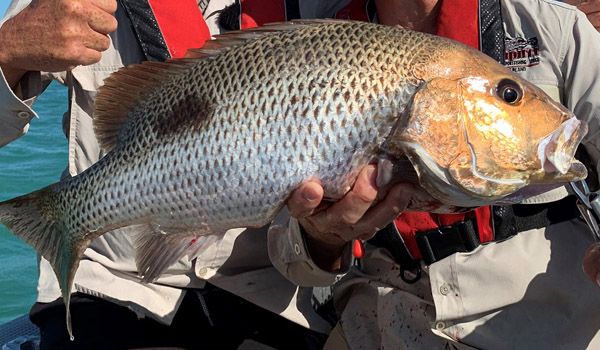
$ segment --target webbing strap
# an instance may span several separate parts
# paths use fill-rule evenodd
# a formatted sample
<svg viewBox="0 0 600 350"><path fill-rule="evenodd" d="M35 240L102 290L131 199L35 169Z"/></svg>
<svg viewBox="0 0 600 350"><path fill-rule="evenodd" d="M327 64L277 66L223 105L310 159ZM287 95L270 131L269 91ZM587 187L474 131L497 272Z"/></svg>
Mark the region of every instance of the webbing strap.
<svg viewBox="0 0 600 350"><path fill-rule="evenodd" d="M145 56L146 60L151 61L163 61L170 58L169 50L160 30L158 23L147 0L119 0L119 2L125 10L130 20L137 39Z"/></svg>
<svg viewBox="0 0 600 350"><path fill-rule="evenodd" d="M504 65L504 55L505 51L504 40L505 36L502 18L500 1L496 0L479 0L479 16L480 50L500 63Z"/></svg>
<svg viewBox="0 0 600 350"><path fill-rule="evenodd" d="M286 14L285 12L286 20L288 21L301 18L300 7L299 0L286 0L285 2L285 6Z"/></svg>

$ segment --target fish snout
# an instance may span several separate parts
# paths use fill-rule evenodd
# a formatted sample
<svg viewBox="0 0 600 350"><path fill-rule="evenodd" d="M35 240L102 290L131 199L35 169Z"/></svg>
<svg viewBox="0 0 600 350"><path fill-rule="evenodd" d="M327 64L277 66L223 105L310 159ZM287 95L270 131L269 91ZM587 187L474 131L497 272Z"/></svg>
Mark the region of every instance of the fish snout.
<svg viewBox="0 0 600 350"><path fill-rule="evenodd" d="M573 116L565 121L560 127L541 141L538 146L538 156L545 172L550 173L558 173L565 175L571 168L573 164L577 162L574 157L579 144L587 132L587 124L582 122Z"/></svg>

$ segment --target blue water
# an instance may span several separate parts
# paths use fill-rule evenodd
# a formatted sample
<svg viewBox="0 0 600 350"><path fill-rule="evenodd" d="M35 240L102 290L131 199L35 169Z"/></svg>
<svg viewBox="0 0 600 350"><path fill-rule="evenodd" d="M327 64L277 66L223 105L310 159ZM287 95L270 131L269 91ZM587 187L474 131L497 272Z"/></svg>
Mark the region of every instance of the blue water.
<svg viewBox="0 0 600 350"><path fill-rule="evenodd" d="M0 200L8 199L19 195L28 193L58 180L67 163L67 143L62 130L62 115L67 109L67 91L63 86L53 83L35 103L34 108L38 113L40 119L34 119L31 123L28 134L0 149ZM0 324L12 319L27 312L35 300L37 279L38 274L36 253L31 248L7 231L5 227L0 225Z"/></svg>

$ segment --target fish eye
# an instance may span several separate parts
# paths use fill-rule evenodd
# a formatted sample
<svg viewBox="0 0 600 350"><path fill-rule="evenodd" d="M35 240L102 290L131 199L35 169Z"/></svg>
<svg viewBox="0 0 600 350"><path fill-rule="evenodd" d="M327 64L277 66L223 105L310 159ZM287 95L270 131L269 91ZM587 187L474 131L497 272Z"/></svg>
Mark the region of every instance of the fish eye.
<svg viewBox="0 0 600 350"><path fill-rule="evenodd" d="M510 79L502 79L497 85L496 92L497 96L504 101L509 104L513 105L517 104L521 101L523 94L522 89L518 83Z"/></svg>

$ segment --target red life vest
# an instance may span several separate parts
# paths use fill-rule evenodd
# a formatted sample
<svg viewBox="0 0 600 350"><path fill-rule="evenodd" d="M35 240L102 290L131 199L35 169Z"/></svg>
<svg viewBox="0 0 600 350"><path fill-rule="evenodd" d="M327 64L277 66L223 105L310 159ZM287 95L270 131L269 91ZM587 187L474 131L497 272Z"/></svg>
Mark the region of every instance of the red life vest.
<svg viewBox="0 0 600 350"><path fill-rule="evenodd" d="M189 48L197 48L203 46L205 41L211 37L208 27L195 0L118 0L131 22L131 25L146 60L162 61L171 58L183 57Z"/></svg>
<svg viewBox="0 0 600 350"><path fill-rule="evenodd" d="M197 48L203 46L205 41L210 40L211 35L207 25L201 13L195 0L147 0L154 14L159 27L172 58L178 58L183 57L188 49L193 48Z"/></svg>

